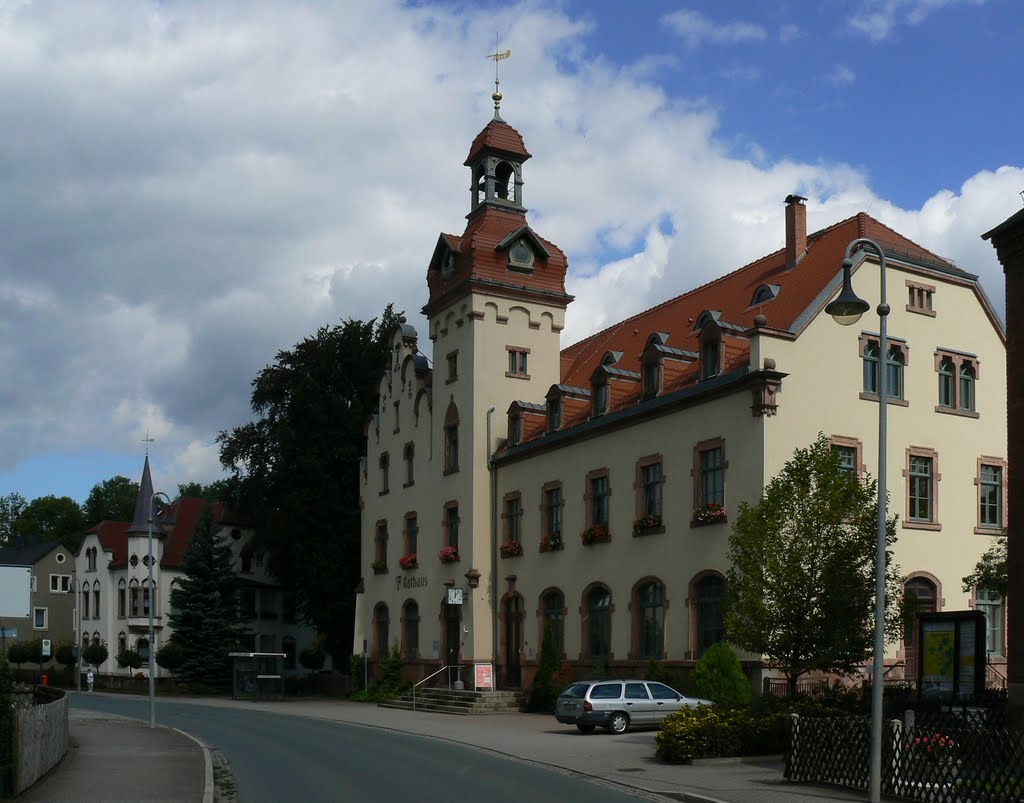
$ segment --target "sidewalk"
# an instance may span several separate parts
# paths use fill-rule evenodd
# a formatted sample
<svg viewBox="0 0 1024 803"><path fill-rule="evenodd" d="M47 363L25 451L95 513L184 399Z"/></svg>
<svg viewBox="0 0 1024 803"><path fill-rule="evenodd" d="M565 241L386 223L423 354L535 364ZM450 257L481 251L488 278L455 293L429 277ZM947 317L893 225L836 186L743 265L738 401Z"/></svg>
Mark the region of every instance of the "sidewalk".
<svg viewBox="0 0 1024 803"><path fill-rule="evenodd" d="M73 708L69 712L70 744L65 758L46 776L17 798L20 803L95 803L99 801L180 801L184 803L213 803L212 766L208 749L192 737L179 730L160 726L150 730L148 722L119 718Z"/></svg>

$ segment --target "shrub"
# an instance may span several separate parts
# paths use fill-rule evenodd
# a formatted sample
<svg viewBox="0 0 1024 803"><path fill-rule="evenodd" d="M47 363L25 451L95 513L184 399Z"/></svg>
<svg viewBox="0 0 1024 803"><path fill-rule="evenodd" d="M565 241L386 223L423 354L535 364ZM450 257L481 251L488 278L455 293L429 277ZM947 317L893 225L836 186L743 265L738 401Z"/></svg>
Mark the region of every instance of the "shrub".
<svg viewBox="0 0 1024 803"><path fill-rule="evenodd" d="M718 642L710 647L699 660L694 671L694 684L698 696L711 700L718 705L729 706L745 706L751 701L752 691L750 682L744 673L737 657L730 647L724 642Z"/></svg>
<svg viewBox="0 0 1024 803"><path fill-rule="evenodd" d="M134 650L122 650L117 654L115 659L119 667L135 670L140 668L144 664L144 659L138 651Z"/></svg>
<svg viewBox="0 0 1024 803"><path fill-rule="evenodd" d="M560 655L551 623L547 622L545 626L538 666L528 704L529 710L534 711L553 712L557 696L561 689L555 686L555 677L560 668Z"/></svg>
<svg viewBox="0 0 1024 803"><path fill-rule="evenodd" d="M173 640L169 640L162 645L157 651L154 657L156 662L160 667L169 671L172 677L172 685L175 673L180 669L184 662L184 651L181 645L177 642Z"/></svg>
<svg viewBox="0 0 1024 803"><path fill-rule="evenodd" d="M409 684L405 680L403 674L404 660L397 639L393 644L390 653L379 662L381 678L375 690L377 699L382 700L390 699L402 693Z"/></svg>
<svg viewBox="0 0 1024 803"><path fill-rule="evenodd" d="M313 672L319 671L324 665L326 659L326 655L319 640L317 640L301 651L299 658L299 662L302 667Z"/></svg>
<svg viewBox="0 0 1024 803"><path fill-rule="evenodd" d="M665 718L661 729L656 735L656 752L658 757L671 763L683 763L696 758L736 756L741 752L741 740L736 730L729 721L730 713L708 706L699 706L694 709L683 709Z"/></svg>
<svg viewBox="0 0 1024 803"><path fill-rule="evenodd" d="M88 646L83 648L83 659L84 663L93 667L97 668L109 658L109 651L106 645L97 643L93 643Z"/></svg>

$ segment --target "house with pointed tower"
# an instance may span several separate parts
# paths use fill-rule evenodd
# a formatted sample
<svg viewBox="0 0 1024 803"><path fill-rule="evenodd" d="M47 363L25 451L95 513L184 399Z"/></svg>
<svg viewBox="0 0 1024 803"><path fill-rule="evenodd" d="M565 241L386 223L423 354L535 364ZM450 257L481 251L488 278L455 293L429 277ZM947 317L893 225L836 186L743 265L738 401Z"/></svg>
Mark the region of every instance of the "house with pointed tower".
<svg viewBox="0 0 1024 803"><path fill-rule="evenodd" d="M173 589L184 576L184 558L205 506L212 504L213 519L219 536L231 546L232 562L240 582L239 609L246 624L253 651L286 653L285 670L293 674L301 671L295 658L316 639L316 632L296 619L295 605L264 566L252 543L253 532L246 523L222 502L208 503L204 498L180 497L156 512L152 520L153 580L150 586L149 560L150 510L154 494L148 453L145 460L132 522L102 521L88 529L74 563L78 590L76 618L81 622L80 644L101 643L107 645L110 657L99 669L101 675L123 676L131 671L117 666L116 657L121 650L135 649L146 659L151 648L157 650L173 636L169 619ZM154 617L154 644L149 644L149 621L151 606ZM158 677L170 674L157 666Z"/></svg>
<svg viewBox="0 0 1024 803"><path fill-rule="evenodd" d="M877 465L878 404L887 403L890 512L900 515L895 557L920 611L982 608L987 614L991 680L998 683L1005 650L1005 602L986 588L962 590L961 582L1006 524L1005 330L974 275L863 213L808 233L805 197L789 195L780 214L780 250L563 348L567 261L563 251L529 227L523 166L530 157L520 134L498 115L494 117L474 139L465 163L471 175L470 209L462 235L441 234L427 266L427 316L432 359L422 352L416 331L405 322L393 334L391 360L381 378L378 412L368 421L361 483L363 583L357 601L355 651L377 661L397 645L413 679L445 667L492 663L498 687L529 687L546 625L550 625L563 657L581 676L605 666L612 675L642 674L654 659L685 673L723 634L721 603L728 564L729 521L742 502L753 503L794 452L825 433L847 471L860 476ZM857 327L838 326L823 309L840 291L844 249L857 238L872 238L885 253L891 308L887 354L879 354L878 319L867 315ZM859 294L878 304L879 259L869 250L858 250L852 261ZM919 651L911 631L885 655L889 677L915 677ZM764 669L759 655L741 655L758 689ZM888 378L887 399L879 401L879 371Z"/></svg>

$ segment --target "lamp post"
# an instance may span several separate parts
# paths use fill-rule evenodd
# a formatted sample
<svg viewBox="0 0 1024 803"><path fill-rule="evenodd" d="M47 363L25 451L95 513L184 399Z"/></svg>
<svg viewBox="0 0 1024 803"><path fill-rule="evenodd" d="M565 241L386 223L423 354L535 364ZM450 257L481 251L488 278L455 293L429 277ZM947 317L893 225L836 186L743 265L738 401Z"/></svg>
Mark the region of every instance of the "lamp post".
<svg viewBox="0 0 1024 803"><path fill-rule="evenodd" d="M882 706L883 700L886 546L887 450L887 410L888 398L887 375L888 362L887 319L890 309L886 302L886 261L880 245L869 239L857 238L848 245L843 263L843 283L840 295L824 309L837 323L848 326L857 322L870 305L854 293L851 282L852 254L859 249L870 249L878 255L880 266L880 302L876 310L880 320L879 341L878 382L879 413L877 508L876 522L875 607L873 667L871 707L871 731L869 797L870 803L879 803L881 784Z"/></svg>
<svg viewBox="0 0 1024 803"><path fill-rule="evenodd" d="M84 658L82 645L81 626L81 580L76 574L72 576L72 587L75 598L75 630L74 628L76 642L75 649L77 655L77 659L75 663L76 685L76 692L81 692L81 669Z"/></svg>
<svg viewBox="0 0 1024 803"><path fill-rule="evenodd" d="M169 505L170 501L167 495L161 492L156 492L151 494L149 501L148 516L148 589L150 597L149 602L148 643L149 698L150 728L155 728L155 651L154 647L155 639L154 610L156 603L156 598L153 575L153 526L154 510L153 506L156 498L161 496Z"/></svg>

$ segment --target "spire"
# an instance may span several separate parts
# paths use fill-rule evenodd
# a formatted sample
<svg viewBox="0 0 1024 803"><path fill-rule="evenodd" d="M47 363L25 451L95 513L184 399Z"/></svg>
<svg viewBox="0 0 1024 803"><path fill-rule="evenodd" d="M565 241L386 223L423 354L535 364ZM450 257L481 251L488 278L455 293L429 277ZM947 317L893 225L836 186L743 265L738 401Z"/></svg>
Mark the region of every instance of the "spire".
<svg viewBox="0 0 1024 803"><path fill-rule="evenodd" d="M147 534L149 530L149 518L153 495L153 486L150 471L147 446L147 451L132 523L127 531L128 534Z"/></svg>

